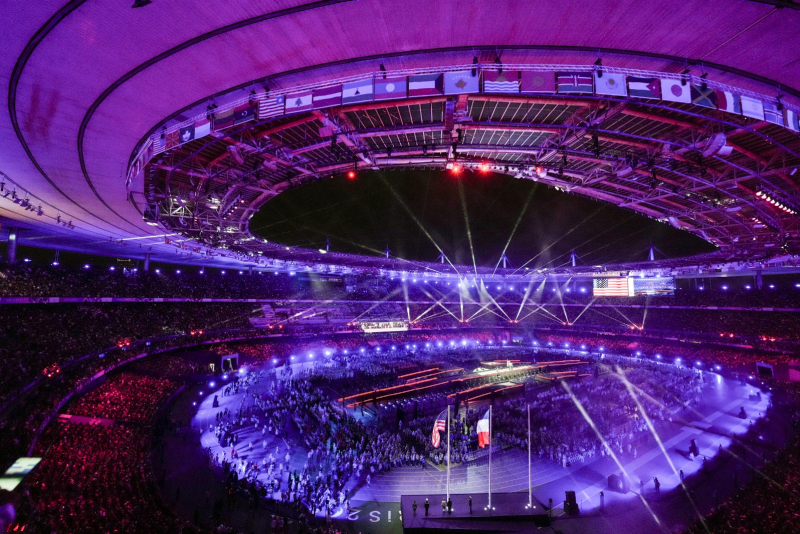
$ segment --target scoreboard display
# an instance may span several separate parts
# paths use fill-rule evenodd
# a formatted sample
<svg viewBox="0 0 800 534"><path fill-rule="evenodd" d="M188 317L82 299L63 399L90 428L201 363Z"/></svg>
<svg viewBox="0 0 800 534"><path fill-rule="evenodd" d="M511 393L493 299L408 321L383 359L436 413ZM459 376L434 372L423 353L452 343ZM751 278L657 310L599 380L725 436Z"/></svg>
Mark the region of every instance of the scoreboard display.
<svg viewBox="0 0 800 534"><path fill-rule="evenodd" d="M676 285L673 277L650 277L646 278L632 277L609 277L605 278L593 278L593 295L597 297L617 296L622 297L646 296L659 295L674 295Z"/></svg>

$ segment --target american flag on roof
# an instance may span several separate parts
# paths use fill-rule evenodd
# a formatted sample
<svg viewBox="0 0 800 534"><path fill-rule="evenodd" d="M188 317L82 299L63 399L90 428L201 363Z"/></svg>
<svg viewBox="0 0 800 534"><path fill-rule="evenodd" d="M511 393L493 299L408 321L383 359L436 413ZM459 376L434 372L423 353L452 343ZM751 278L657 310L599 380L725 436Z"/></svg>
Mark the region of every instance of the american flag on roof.
<svg viewBox="0 0 800 534"><path fill-rule="evenodd" d="M593 296L623 296L628 297L631 293L629 286L630 282L628 278L593 278Z"/></svg>
<svg viewBox="0 0 800 534"><path fill-rule="evenodd" d="M259 100L258 113L258 119L262 120L284 114L285 99L285 95L271 96L266 95Z"/></svg>
<svg viewBox="0 0 800 534"><path fill-rule="evenodd" d="M443 410L439 415L435 421L433 426L432 435L432 443L434 448L438 448L441 442L440 432L445 431L447 423L447 410Z"/></svg>
<svg viewBox="0 0 800 534"><path fill-rule="evenodd" d="M166 149L165 137L158 135L153 142L153 148L152 152L154 156L155 155L163 153Z"/></svg>

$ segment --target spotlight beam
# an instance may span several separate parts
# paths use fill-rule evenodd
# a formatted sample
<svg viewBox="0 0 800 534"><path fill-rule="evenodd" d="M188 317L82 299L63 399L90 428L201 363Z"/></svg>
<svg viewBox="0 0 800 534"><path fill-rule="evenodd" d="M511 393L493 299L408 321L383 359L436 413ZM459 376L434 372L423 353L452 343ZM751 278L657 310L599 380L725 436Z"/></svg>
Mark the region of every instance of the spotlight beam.
<svg viewBox="0 0 800 534"><path fill-rule="evenodd" d="M495 266L492 274L494 275L500 263L505 255L507 250L524 215L526 213L534 192L538 184L532 189L529 192L524 205L513 227L508 239L498 260Z"/></svg>
<svg viewBox="0 0 800 534"><path fill-rule="evenodd" d="M616 371L614 374L618 379L622 381L633 401L634 401L651 433L655 439L663 455L673 472L673 476L678 476L678 470L669 456L663 442L653 426L652 422L635 393L632 385L621 371L620 367L616 365ZM680 484L706 532L710 531L702 515L695 504L683 480L681 480Z"/></svg>
<svg viewBox="0 0 800 534"><path fill-rule="evenodd" d="M614 452L613 449L599 430L588 413L585 409L580 401L574 394L568 384L562 380L561 385L569 395L576 407L594 432L605 448L607 452L612 458L616 465L626 478L630 478L627 471ZM637 494L645 507L651 515L658 526L664 533L668 532L667 528L661 522L642 494Z"/></svg>

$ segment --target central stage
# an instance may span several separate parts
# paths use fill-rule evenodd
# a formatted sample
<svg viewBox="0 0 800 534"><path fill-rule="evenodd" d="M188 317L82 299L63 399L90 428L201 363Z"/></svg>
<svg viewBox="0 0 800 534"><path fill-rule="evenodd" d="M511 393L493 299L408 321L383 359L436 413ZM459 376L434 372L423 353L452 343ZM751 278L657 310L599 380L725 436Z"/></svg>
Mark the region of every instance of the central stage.
<svg viewBox="0 0 800 534"><path fill-rule="evenodd" d="M401 500L401 510L404 533L421 533L451 530L462 532L529 532L532 526L545 526L549 524L549 516L545 507L533 497L533 507L528 507L528 494L524 492L492 493L492 510L488 509L488 493L470 494L451 494L452 512L442 512L442 500L446 498L444 494L439 493L428 495L402 495ZM424 504L426 497L431 505L426 517ZM471 514L468 503L471 495L473 503ZM414 500L418 506L415 514L413 508Z"/></svg>

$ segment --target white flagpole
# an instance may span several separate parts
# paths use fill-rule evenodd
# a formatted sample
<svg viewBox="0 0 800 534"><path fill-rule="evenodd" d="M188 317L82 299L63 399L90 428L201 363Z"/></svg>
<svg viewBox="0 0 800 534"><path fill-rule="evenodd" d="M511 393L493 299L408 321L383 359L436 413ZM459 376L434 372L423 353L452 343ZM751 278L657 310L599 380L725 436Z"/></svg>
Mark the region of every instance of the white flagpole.
<svg viewBox="0 0 800 534"><path fill-rule="evenodd" d="M488 505L490 512L492 508L491 499L491 463L493 442L492 429L492 407L490 404L489 409L489 448L490 446L489 455L489 466L488 489Z"/></svg>
<svg viewBox="0 0 800 534"><path fill-rule="evenodd" d="M530 406L531 405L527 404L528 433L528 476L529 498L529 508L532 507L532 491L531 468L531 438L530 415Z"/></svg>
<svg viewBox="0 0 800 534"><path fill-rule="evenodd" d="M447 473L447 482L446 486L447 500L448 502L450 499L450 407L448 404L447 411Z"/></svg>

